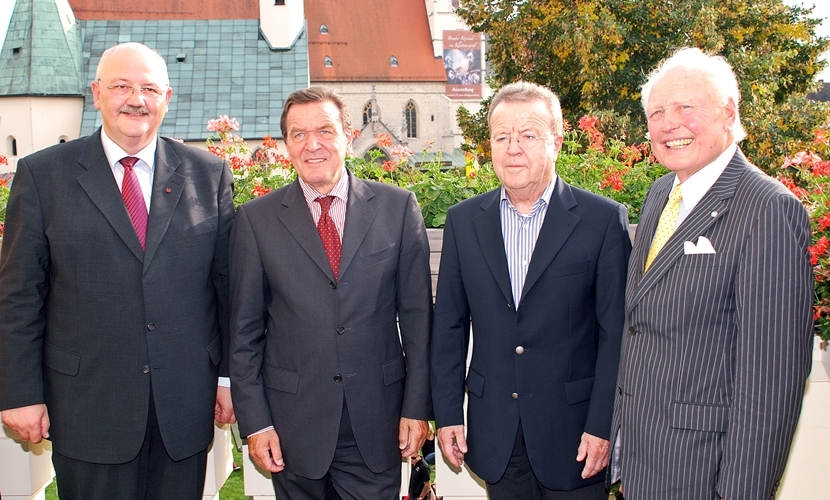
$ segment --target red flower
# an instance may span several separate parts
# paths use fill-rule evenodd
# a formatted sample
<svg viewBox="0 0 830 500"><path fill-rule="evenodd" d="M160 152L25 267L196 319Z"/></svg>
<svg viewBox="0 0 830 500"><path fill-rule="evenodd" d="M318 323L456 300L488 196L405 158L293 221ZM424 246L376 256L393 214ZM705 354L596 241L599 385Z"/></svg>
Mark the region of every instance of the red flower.
<svg viewBox="0 0 830 500"><path fill-rule="evenodd" d="M397 163L392 161L387 160L383 160L382 166L383 170L389 172L393 172L397 170Z"/></svg>
<svg viewBox="0 0 830 500"><path fill-rule="evenodd" d="M353 139L357 139L359 138L361 134L360 130L356 129L353 129L352 134Z"/></svg>
<svg viewBox="0 0 830 500"><path fill-rule="evenodd" d="M207 146L207 150L211 153L221 158L224 158L223 149L217 146L209 145L211 146Z"/></svg>
<svg viewBox="0 0 830 500"><path fill-rule="evenodd" d="M0 155L0 165L8 165L8 160L6 156L2 155Z"/></svg>
<svg viewBox="0 0 830 500"><path fill-rule="evenodd" d="M818 219L819 230L823 230L829 227L830 227L830 213L828 213Z"/></svg>
<svg viewBox="0 0 830 500"><path fill-rule="evenodd" d="M383 133L385 134L379 134L375 135L376 144L381 147L392 148L392 141L390 135Z"/></svg>
<svg viewBox="0 0 830 500"><path fill-rule="evenodd" d="M620 191L624 188L624 184L622 178L622 173L616 171L614 172L606 172L606 176L601 184L600 188L603 189L609 187L613 190Z"/></svg>
<svg viewBox="0 0 830 500"><path fill-rule="evenodd" d="M258 185L253 187L252 191L252 195L256 197L258 197L268 193L272 191L272 190L273 189Z"/></svg>
<svg viewBox="0 0 830 500"><path fill-rule="evenodd" d="M262 145L264 148L271 149L276 149L278 146L278 141L274 139L272 139L270 135L266 135L263 139Z"/></svg>
<svg viewBox="0 0 830 500"><path fill-rule="evenodd" d="M826 253L827 247L830 246L830 242L827 238L823 236L817 240L815 245L808 246L808 251L811 256L811 265L817 265L820 256Z"/></svg>

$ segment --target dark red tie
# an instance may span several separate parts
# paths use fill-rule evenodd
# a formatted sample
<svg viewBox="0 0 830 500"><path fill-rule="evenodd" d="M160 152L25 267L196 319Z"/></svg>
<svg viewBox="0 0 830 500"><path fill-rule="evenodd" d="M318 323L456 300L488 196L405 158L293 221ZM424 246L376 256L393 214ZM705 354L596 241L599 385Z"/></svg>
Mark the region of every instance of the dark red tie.
<svg viewBox="0 0 830 500"><path fill-rule="evenodd" d="M331 205L335 197L333 196L324 196L314 200L319 203L321 207L321 215L317 227L319 233L330 264L335 278L338 279L339 265L341 250L341 244L340 237L334 222L329 213Z"/></svg>
<svg viewBox="0 0 830 500"><path fill-rule="evenodd" d="M148 214L143 194L136 175L133 168L138 159L134 157L125 157L119 161L124 168L124 174L122 184L122 195L128 212L142 248L144 250L146 247L146 236L148 221Z"/></svg>

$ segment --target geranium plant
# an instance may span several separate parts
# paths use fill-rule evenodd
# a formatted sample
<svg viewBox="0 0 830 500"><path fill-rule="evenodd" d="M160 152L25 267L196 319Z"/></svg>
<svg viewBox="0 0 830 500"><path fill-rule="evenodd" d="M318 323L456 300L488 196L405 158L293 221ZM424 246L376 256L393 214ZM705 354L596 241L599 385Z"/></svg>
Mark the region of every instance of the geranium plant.
<svg viewBox="0 0 830 500"><path fill-rule="evenodd" d="M0 238L2 238L4 234L4 230L6 214L6 208L9 196L10 188L10 182L12 175L10 174L6 176L0 176ZM0 155L0 165L8 166L8 160L6 156Z"/></svg>
<svg viewBox="0 0 830 500"><path fill-rule="evenodd" d="M810 215L812 230L812 245L808 247L814 271L815 284L814 317L816 332L825 342L830 341L830 251L830 176L830 161L822 158L830 158L830 137L827 130L820 129L815 132L813 144L814 150L799 152L785 159L780 168L777 177L783 183L800 199Z"/></svg>

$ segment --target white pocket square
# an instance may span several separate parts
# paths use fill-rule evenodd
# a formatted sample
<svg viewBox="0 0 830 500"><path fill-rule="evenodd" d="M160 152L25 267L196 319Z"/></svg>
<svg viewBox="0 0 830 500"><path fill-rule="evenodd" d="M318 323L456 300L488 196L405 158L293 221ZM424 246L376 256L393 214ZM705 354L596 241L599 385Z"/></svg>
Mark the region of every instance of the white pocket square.
<svg viewBox="0 0 830 500"><path fill-rule="evenodd" d="M716 252L710 240L704 236L699 236L697 244L691 241L684 241L684 254L688 255L693 254L715 254Z"/></svg>

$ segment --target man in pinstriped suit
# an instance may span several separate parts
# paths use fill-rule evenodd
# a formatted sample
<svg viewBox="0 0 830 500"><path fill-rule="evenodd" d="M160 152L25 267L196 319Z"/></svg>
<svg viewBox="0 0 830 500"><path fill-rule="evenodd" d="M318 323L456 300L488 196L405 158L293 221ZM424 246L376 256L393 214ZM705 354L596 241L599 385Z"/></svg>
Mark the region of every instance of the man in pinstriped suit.
<svg viewBox="0 0 830 500"><path fill-rule="evenodd" d="M659 66L650 76L641 93L654 154L671 172L654 183L646 198L630 262L626 299L626 321L612 431L612 460L608 479L621 482L627 500L770 499L775 493L787 459L810 366L812 331L812 273L807 250L810 239L809 215L786 188L749 163L735 143L745 137L738 113L739 89L733 72L724 58L706 55L697 49L682 49ZM647 255L668 209L664 211L670 191L679 184L682 197L673 234L648 266Z"/></svg>

